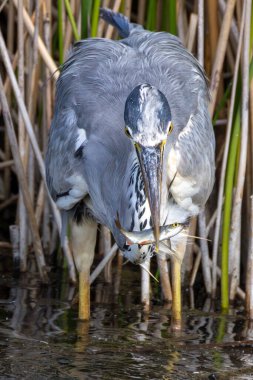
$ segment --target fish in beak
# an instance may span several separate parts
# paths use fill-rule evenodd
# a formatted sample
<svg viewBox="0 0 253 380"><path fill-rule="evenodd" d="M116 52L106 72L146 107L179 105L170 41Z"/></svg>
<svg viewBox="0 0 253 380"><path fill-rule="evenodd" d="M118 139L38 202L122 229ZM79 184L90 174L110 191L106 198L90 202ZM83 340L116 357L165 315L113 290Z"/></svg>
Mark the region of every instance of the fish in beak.
<svg viewBox="0 0 253 380"><path fill-rule="evenodd" d="M117 218L115 221L116 226L125 237L126 239L126 245L129 246L134 244L145 245L149 245L154 243L155 241L153 229L148 229L140 231L128 231L122 227L120 223L118 214L117 213ZM166 225L160 227L160 243L173 237L182 231L183 231L187 224L185 223L176 223L178 222Z"/></svg>

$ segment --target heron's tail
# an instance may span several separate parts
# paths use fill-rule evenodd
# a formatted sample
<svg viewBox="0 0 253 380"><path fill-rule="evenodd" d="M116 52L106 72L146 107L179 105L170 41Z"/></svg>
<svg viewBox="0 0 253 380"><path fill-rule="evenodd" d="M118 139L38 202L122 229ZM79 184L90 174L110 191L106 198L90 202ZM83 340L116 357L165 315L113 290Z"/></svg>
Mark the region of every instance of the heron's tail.
<svg viewBox="0 0 253 380"><path fill-rule="evenodd" d="M133 29L138 28L142 28L139 24L130 23L127 17L120 13L116 13L109 9L105 8L100 8L100 17L108 23L117 28L118 31L121 37L124 38L128 37Z"/></svg>

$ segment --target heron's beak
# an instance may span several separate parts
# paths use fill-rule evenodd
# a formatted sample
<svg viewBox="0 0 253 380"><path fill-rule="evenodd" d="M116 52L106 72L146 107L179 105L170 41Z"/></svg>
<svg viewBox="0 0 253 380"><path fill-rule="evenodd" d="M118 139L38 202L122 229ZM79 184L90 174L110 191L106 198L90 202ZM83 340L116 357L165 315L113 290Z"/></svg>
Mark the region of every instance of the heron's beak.
<svg viewBox="0 0 253 380"><path fill-rule="evenodd" d="M150 208L152 221L153 225L153 231L155 239L156 247L157 252L159 248L160 222L160 196L162 180L163 155L164 147L164 143L157 146L153 147L144 147L139 145L135 145L141 168L144 182L145 190L146 195L148 199Z"/></svg>

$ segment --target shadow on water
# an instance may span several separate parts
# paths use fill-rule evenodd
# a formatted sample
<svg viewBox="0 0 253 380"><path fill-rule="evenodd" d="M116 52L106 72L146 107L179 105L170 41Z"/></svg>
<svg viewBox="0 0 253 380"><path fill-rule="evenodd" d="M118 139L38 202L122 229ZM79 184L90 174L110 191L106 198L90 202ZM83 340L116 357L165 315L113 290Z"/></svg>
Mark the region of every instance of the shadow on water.
<svg viewBox="0 0 253 380"><path fill-rule="evenodd" d="M70 305L76 290L65 282L60 281L58 274L54 276L50 286L42 287L34 275L29 274L16 280L7 272L0 274L0 379L180 379L253 379L253 328L245 318L240 310L233 310L230 315L224 316L210 312L210 304L207 299L204 310L195 310L185 307L183 317L183 329L180 333L171 331L170 311L168 306L154 305L149 316L144 316L139 304L140 284L138 271L128 267L124 267L119 296L115 294L115 287L98 283L92 289L92 316L89 323L82 323L77 320L77 306Z"/></svg>

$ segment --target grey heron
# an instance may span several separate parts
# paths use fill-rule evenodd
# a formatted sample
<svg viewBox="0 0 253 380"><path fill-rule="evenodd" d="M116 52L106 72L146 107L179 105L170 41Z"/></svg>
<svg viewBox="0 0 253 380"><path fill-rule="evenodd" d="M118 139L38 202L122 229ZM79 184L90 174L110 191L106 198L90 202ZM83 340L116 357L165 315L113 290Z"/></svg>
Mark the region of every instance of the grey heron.
<svg viewBox="0 0 253 380"><path fill-rule="evenodd" d="M79 276L79 317L89 319L89 274L94 255L98 222L110 229L119 247L127 258L136 263L142 262L159 249L159 236L160 226L173 223L186 223L192 215L197 215L206 203L214 184L214 154L215 146L213 129L208 112L208 89L205 75L197 60L184 47L178 38L165 32L149 32L139 25L130 23L126 17L107 9L101 9L101 18L116 27L123 39L118 41L100 38L89 38L76 43L70 55L64 64L57 82L55 109L50 131L46 159L47 184L52 197L61 211L64 220L71 215L73 253ZM155 240L154 244L142 245L128 245L116 222L117 218L127 231L153 229ZM181 230L169 240L174 251L185 238ZM180 310L180 300L175 307Z"/></svg>

